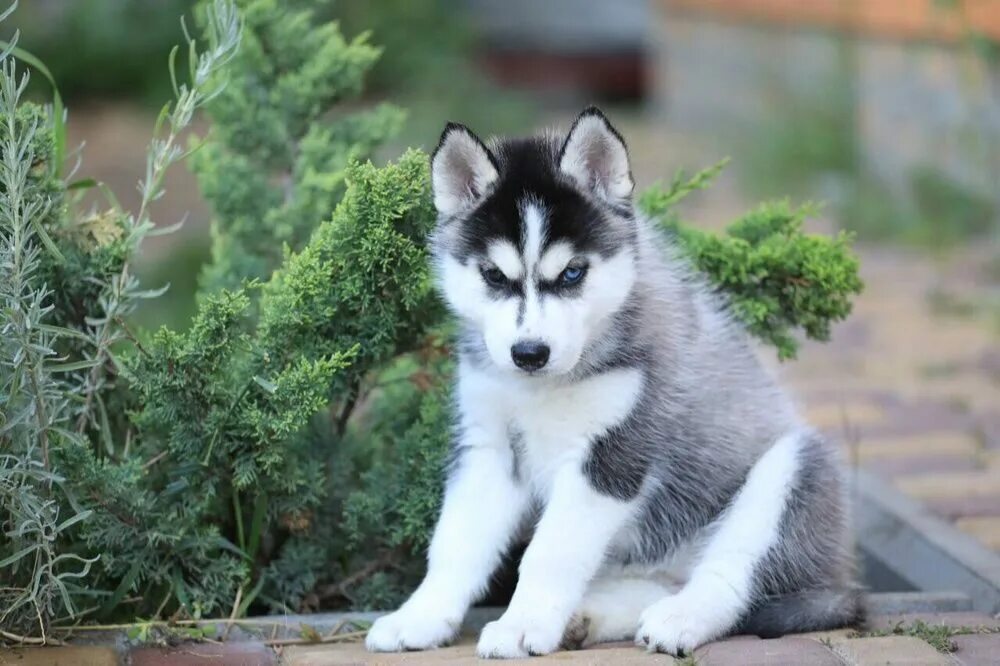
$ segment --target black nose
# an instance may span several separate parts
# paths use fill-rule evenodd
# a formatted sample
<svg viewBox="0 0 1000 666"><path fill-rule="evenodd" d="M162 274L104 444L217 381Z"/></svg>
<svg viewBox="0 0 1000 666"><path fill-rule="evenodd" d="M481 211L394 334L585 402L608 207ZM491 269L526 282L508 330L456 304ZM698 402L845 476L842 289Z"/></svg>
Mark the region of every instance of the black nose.
<svg viewBox="0 0 1000 666"><path fill-rule="evenodd" d="M511 356L516 366L521 369L528 371L533 371L538 370L545 366L549 358L550 350L547 345L539 341L523 341L513 345L511 349Z"/></svg>

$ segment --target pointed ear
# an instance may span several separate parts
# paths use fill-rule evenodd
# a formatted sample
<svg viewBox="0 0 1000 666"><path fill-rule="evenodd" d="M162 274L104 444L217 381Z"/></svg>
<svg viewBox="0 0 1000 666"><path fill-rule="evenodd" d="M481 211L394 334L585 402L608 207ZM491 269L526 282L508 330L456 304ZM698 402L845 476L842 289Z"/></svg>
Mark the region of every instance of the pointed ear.
<svg viewBox="0 0 1000 666"><path fill-rule="evenodd" d="M598 108L591 106L584 110L578 117L571 128L562 147L559 158L559 168L576 182L579 187L592 192L603 199L614 202L627 199L631 195L634 185L631 173L627 149L621 136Z"/></svg>
<svg viewBox="0 0 1000 666"><path fill-rule="evenodd" d="M431 160L431 173L434 204L441 214L452 215L468 207L480 199L498 178L498 170L495 159L483 142L465 126L455 123L448 123Z"/></svg>

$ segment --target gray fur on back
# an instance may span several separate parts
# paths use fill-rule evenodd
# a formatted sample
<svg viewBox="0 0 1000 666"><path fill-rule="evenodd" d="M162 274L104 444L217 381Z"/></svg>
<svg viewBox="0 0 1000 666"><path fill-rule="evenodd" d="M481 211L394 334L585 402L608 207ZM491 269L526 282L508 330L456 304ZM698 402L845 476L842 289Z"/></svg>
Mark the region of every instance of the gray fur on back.
<svg viewBox="0 0 1000 666"><path fill-rule="evenodd" d="M644 507L630 536L613 555L621 564L654 564L667 558L680 546L720 517L741 487L755 461L784 434L803 428L792 402L759 361L745 331L730 318L725 304L647 222L638 221L639 281L627 306L617 315L581 364L581 375L620 365L640 365L646 372L645 394L626 422L596 442L585 468L593 484L604 492L624 499L643 494ZM845 507L844 487L836 450L818 435L811 434L801 448L798 474L783 515L779 539L756 571L752 614L762 612L756 628L840 626L858 621L861 605L853 588L854 568ZM824 591L813 604L809 591ZM782 607L775 600L794 594Z"/></svg>

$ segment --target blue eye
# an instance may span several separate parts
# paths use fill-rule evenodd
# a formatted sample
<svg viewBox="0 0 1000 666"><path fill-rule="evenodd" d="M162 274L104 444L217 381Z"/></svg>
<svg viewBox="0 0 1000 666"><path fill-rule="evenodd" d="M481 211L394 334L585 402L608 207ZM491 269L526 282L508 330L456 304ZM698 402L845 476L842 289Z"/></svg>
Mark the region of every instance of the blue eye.
<svg viewBox="0 0 1000 666"><path fill-rule="evenodd" d="M583 277L586 271L585 267L579 266L572 266L566 268L560 275L559 281L562 286L569 286L578 283Z"/></svg>

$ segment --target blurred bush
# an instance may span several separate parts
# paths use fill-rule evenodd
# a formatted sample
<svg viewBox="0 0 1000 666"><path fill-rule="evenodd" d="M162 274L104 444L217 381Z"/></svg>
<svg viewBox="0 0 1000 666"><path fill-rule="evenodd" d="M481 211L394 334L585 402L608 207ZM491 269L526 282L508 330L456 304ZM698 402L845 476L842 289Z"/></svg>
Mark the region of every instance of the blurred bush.
<svg viewBox="0 0 1000 666"><path fill-rule="evenodd" d="M129 97L157 103L170 95L170 83L162 66L164 55L180 40L181 32L177 17L190 13L195 0L31 0L21 2L13 18L22 32L21 45L44 61L59 84L65 99L108 97L118 98Z"/></svg>
<svg viewBox="0 0 1000 666"><path fill-rule="evenodd" d="M791 192L804 193L814 192L831 179L845 178L856 172L859 165L854 73L850 48L841 42L829 67L810 81L808 86L794 86L781 80L770 81L767 86L771 92L766 113L761 121L739 128L738 146L745 155L739 162L754 165L743 172L744 179L754 193L765 196Z"/></svg>
<svg viewBox="0 0 1000 666"><path fill-rule="evenodd" d="M805 88L775 82L766 119L740 127L738 144L743 157L739 162L751 166L740 172L746 188L756 196L771 196L783 192L825 200L840 227L856 233L860 239L883 241L897 241L935 249L946 248L971 239L988 237L999 231L997 206L988 194L962 182L932 163L919 164L902 179L905 185L892 187L884 178L864 165L858 128L858 107L855 95L856 77L850 43L843 37L833 66Z"/></svg>
<svg viewBox="0 0 1000 666"><path fill-rule="evenodd" d="M993 229L997 214L995 204L986 196L952 178L930 165L923 165L913 170L910 178L919 220L916 231L918 240L932 246L940 244L950 244L964 239L985 237Z"/></svg>
<svg viewBox="0 0 1000 666"><path fill-rule="evenodd" d="M410 144L435 135L439 117L460 118L484 133L502 132L532 124L537 108L529 98L491 84L475 66L476 33L463 4L447 0L314 0L298 5L310 8L320 20L337 21L343 34L353 37L367 32L385 50L367 79L366 96L387 97L416 110L402 136ZM170 82L162 67L163 58L183 35L176 17L190 13L197 0L33 0L22 2L13 17L22 31L21 45L39 57L50 68L66 100L105 98L130 99L156 105L170 94ZM41 80L34 82L40 96L48 93ZM478 99L490 99L490 104L474 104Z"/></svg>
<svg viewBox="0 0 1000 666"><path fill-rule="evenodd" d="M464 3L448 0L334 0L324 12L339 21L347 35L370 31L373 40L385 49L384 55L373 68L369 90L374 95L387 96L412 110L409 122L402 136L408 143L425 144L429 137L437 137L441 118L460 120L483 134L504 133L532 126L538 113L537 103L528 95L500 87L492 83L476 63L478 35Z"/></svg>

